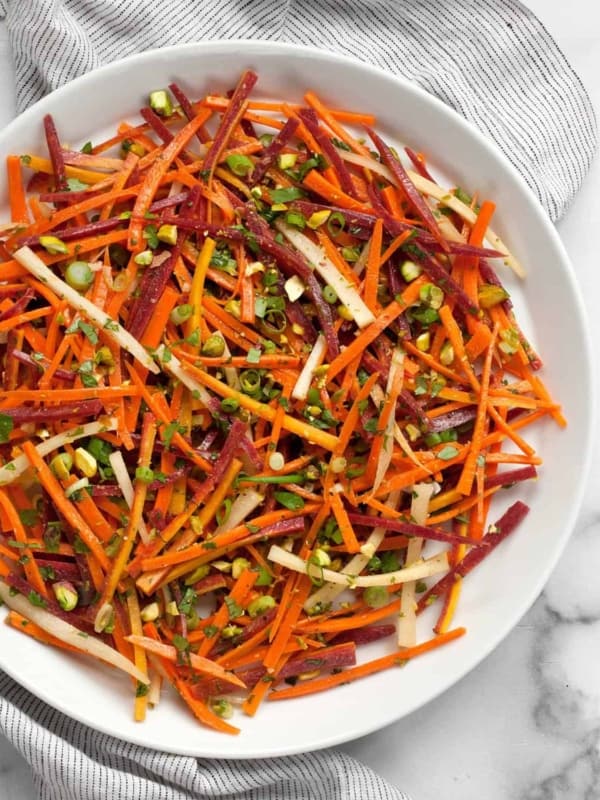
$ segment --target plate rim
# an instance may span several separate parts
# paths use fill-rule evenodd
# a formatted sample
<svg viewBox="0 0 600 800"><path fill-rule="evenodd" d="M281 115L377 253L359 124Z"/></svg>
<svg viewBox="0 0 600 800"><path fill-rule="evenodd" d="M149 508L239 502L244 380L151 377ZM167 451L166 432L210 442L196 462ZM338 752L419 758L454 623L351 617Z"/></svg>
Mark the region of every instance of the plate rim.
<svg viewBox="0 0 600 800"><path fill-rule="evenodd" d="M0 142L10 140L13 129L32 120L37 120L65 94L75 92L89 82L119 72L123 67L158 58L166 60L183 52L236 50L243 47L248 61L267 50L284 53L291 51L308 58L317 58L358 67L375 77L395 82L401 91L413 94L434 107L439 115L448 115L497 160L501 162L502 168L528 197L532 212L536 215L558 256L565 271L574 304L580 316L583 337L581 355L588 369L588 390L585 395L585 405L590 432L582 458L578 465L581 477L561 534L555 540L556 553L524 595L518 618L504 621L496 627L494 635L469 663L468 668L461 667L458 675L450 674L425 701L419 699L405 705L404 710L381 723L359 726L359 730L348 730L317 740L306 752L334 746L365 736L401 720L429 704L465 677L493 652L526 614L540 594L558 563L574 531L590 475L594 441L598 425L598 412L593 402L593 389L596 384L597 367L594 360L591 335L581 289L572 263L557 230L531 188L495 141L486 137L476 126L451 107L406 76L396 74L355 57L307 45L260 39L211 39L156 48L133 54L101 66L78 77L56 89L16 116L0 133ZM95 731L148 749L186 756L245 760L290 755L301 752L297 745L285 746L254 754L222 753L219 748L220 735L216 735L214 749L200 752L196 748L169 748L167 741L162 748L144 741L142 724L139 736L127 734L126 738L102 723L91 727L89 719L47 696L39 688L6 665L0 648L0 668L18 683L52 708Z"/></svg>

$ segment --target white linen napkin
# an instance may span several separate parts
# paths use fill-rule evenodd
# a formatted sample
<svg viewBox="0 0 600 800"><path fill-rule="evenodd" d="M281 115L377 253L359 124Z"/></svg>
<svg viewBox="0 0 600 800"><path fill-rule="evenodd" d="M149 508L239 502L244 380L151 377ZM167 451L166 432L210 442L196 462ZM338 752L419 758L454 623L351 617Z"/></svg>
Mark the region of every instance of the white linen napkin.
<svg viewBox="0 0 600 800"><path fill-rule="evenodd" d="M546 30L534 15L514 0L343 0L172 0L162 3L151 0L0 0L0 16L6 17L15 62L19 111L73 78L112 60L154 47L206 39L255 38L302 43L342 52L412 79L456 109L496 143L519 170L553 220L561 217L577 192L594 156L597 142L595 115L583 86ZM32 766L35 784L42 800L184 800L211 798L240 800L407 800L406 795L390 786L366 767L341 752L328 751L276 759L238 762L200 760L155 752L100 734L59 714L0 672L0 732L9 738Z"/></svg>

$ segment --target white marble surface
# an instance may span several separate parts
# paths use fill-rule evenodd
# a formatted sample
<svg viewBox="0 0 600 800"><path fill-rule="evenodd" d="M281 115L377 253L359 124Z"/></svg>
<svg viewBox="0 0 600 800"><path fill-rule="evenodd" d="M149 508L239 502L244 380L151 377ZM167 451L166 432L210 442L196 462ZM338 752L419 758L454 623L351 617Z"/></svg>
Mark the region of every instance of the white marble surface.
<svg viewBox="0 0 600 800"><path fill-rule="evenodd" d="M436 701L387 729L345 746L347 751L371 765L389 780L411 794L413 800L598 800L600 796L600 680L597 666L600 660L600 582L597 577L600 560L600 498L595 483L600 474L600 455L596 456L573 540L539 600L505 641L474 671ZM527 0L529 5L548 27L587 86L596 108L600 111L600 5L598 0ZM600 316L596 308L600 297L600 273L597 236L600 228L600 162L597 158L585 185L559 229L576 269L587 304L594 339L600 342ZM25 762L0 735L0 800L32 800L34 793ZM0 22L0 127L14 115L14 82L5 28Z"/></svg>

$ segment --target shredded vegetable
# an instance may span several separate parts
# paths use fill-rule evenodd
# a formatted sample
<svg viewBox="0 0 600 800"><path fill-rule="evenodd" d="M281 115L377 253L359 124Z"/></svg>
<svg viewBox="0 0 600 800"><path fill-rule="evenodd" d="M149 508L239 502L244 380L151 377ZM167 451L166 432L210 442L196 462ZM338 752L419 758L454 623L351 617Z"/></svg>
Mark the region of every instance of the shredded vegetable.
<svg viewBox="0 0 600 800"><path fill-rule="evenodd" d="M9 609L6 624L44 644L109 662L134 678L133 717L141 721L158 702L162 683L169 683L201 725L229 734L238 733L228 695L242 698L241 712L253 716L262 702L310 695L404 663L461 638L466 628L453 625L465 579L521 523L529 508L514 497L494 523L489 509L500 488L538 478L542 459L524 434L544 419L564 427L565 419L540 378L541 360L519 326L501 274L507 264L521 277L525 270L491 227L494 202L439 183L425 156L407 147L405 156L379 136L373 115L330 107L312 90L301 104L252 98L258 75L247 70L228 96L209 94L191 100L178 85L152 91L137 123L120 123L113 138L72 149L49 115L44 122L47 151L7 157L9 220L0 226L0 596ZM382 657L366 661L360 645L380 640ZM417 619L434 616L429 639Z"/></svg>

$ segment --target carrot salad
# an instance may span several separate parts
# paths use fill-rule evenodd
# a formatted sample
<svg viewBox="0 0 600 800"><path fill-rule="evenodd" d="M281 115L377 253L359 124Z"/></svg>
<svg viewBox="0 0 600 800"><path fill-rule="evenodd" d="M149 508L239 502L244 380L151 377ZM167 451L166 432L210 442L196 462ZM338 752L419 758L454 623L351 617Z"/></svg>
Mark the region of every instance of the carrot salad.
<svg viewBox="0 0 600 800"><path fill-rule="evenodd" d="M169 683L203 725L234 735L234 707L254 716L262 702L306 696L403 664L466 633L452 624L465 577L519 525L529 508L509 494L501 518L489 520L490 503L500 489L536 478L541 459L525 437L530 426L547 417L564 427L562 413L539 378L540 359L520 328L499 273L524 270L494 231L494 202L436 182L423 155L408 148L399 154L376 133L372 115L332 108L310 90L301 104L251 99L257 75L248 70L229 94L190 99L178 84L152 92L137 124L122 122L109 140L67 147L51 116L43 119L47 151L7 157L10 221L0 226L0 597L8 607L7 624L47 645L88 654L131 675L135 719L142 720ZM417 638L417 617L432 604L439 610L430 638ZM382 657L366 661L360 646L381 639Z"/></svg>

